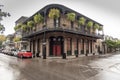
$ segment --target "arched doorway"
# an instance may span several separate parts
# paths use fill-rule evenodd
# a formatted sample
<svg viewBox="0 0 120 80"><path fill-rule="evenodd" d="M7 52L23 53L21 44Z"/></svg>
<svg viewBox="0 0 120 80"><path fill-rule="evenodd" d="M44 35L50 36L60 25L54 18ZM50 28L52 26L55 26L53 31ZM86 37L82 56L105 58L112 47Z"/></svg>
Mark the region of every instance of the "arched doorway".
<svg viewBox="0 0 120 80"><path fill-rule="evenodd" d="M64 51L63 52L64 48L64 45L63 47L64 43L64 40L62 36L55 37L53 36L49 38L50 42L49 50L50 48L49 52L50 50L49 56L61 56L62 55Z"/></svg>

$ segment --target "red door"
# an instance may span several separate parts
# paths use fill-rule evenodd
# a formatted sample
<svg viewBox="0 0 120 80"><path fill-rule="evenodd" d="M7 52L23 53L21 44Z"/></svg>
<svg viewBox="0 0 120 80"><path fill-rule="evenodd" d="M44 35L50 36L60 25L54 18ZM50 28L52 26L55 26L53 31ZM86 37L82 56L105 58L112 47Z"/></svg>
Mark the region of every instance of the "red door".
<svg viewBox="0 0 120 80"><path fill-rule="evenodd" d="M53 55L56 56L60 56L61 54L61 46L59 45L54 45L53 48Z"/></svg>

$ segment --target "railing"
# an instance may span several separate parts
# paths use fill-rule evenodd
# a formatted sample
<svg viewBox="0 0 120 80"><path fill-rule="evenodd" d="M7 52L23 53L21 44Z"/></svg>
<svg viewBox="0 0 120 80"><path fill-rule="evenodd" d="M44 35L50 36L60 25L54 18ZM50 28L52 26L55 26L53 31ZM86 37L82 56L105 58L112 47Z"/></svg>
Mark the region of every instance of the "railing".
<svg viewBox="0 0 120 80"><path fill-rule="evenodd" d="M67 32L72 33L79 34L87 36L99 38L103 38L103 34L98 34L86 31L82 29L82 30L78 27L72 27L74 28L62 26L63 27L52 27L48 25L49 26L45 27L35 30L37 31L32 30L31 32L27 32L23 33L23 37L25 37L39 34L44 32L45 31L54 31Z"/></svg>

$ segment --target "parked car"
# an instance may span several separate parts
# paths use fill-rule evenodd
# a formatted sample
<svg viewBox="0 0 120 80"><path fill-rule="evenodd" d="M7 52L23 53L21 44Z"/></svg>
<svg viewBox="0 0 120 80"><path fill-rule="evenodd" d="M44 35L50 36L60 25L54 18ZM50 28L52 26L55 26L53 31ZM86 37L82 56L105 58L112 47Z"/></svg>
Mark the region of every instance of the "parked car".
<svg viewBox="0 0 120 80"><path fill-rule="evenodd" d="M17 56L20 58L32 58L32 53L30 51L24 50L22 50L18 52Z"/></svg>
<svg viewBox="0 0 120 80"><path fill-rule="evenodd" d="M12 49L11 52L13 56L17 56L17 55L19 51L18 49Z"/></svg>

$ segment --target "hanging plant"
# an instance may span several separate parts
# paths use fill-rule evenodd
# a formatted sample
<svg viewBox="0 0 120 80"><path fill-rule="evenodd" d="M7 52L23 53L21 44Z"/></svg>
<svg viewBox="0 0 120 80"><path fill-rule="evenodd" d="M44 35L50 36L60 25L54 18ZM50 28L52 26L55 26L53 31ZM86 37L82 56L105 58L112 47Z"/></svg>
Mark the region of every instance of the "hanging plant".
<svg viewBox="0 0 120 80"><path fill-rule="evenodd" d="M32 21L28 21L27 24L27 26L31 28L34 26L34 21L30 20Z"/></svg>
<svg viewBox="0 0 120 80"><path fill-rule="evenodd" d="M103 29L103 27L99 26L98 31L102 31Z"/></svg>
<svg viewBox="0 0 120 80"><path fill-rule="evenodd" d="M43 23L44 19L42 15L38 13L38 15L37 13L34 17L34 21L36 24L41 23Z"/></svg>
<svg viewBox="0 0 120 80"><path fill-rule="evenodd" d="M58 19L60 17L60 13L59 9L53 8L54 9L50 9L48 16L50 18L54 19Z"/></svg>
<svg viewBox="0 0 120 80"><path fill-rule="evenodd" d="M94 31L99 28L99 26L96 22L95 25L94 24L93 29Z"/></svg>
<svg viewBox="0 0 120 80"><path fill-rule="evenodd" d="M19 37L14 37L13 41L16 42L20 41L22 39Z"/></svg>
<svg viewBox="0 0 120 80"><path fill-rule="evenodd" d="M90 20L87 24L87 28L89 29L93 26L93 22L91 21Z"/></svg>
<svg viewBox="0 0 120 80"><path fill-rule="evenodd" d="M76 17L75 13L67 13L67 19L72 22L76 21L75 20L75 16Z"/></svg>
<svg viewBox="0 0 120 80"><path fill-rule="evenodd" d="M18 27L16 26L15 25L14 30L17 31Z"/></svg>
<svg viewBox="0 0 120 80"><path fill-rule="evenodd" d="M84 26L85 24L86 19L84 17L80 17L82 18L79 18L78 23L78 25Z"/></svg>
<svg viewBox="0 0 120 80"><path fill-rule="evenodd" d="M27 30L27 25L25 24L23 24L21 28L24 32L25 31Z"/></svg>
<svg viewBox="0 0 120 80"><path fill-rule="evenodd" d="M18 31L16 30L21 29L22 24L19 24L13 28L15 29L13 30Z"/></svg>

